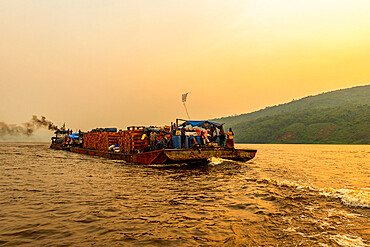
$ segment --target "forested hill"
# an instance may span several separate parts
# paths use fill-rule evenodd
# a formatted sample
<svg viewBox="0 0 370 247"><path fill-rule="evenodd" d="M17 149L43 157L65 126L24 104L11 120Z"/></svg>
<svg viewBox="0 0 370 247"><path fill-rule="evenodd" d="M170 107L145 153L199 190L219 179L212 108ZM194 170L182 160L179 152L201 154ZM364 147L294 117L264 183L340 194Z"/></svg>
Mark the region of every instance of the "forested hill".
<svg viewBox="0 0 370 247"><path fill-rule="evenodd" d="M328 143L351 144L370 144L370 85L343 89L295 100L289 103L266 108L255 112L234 116L217 119L213 121L225 123L226 128L232 127L235 134L235 141L241 143Z"/></svg>

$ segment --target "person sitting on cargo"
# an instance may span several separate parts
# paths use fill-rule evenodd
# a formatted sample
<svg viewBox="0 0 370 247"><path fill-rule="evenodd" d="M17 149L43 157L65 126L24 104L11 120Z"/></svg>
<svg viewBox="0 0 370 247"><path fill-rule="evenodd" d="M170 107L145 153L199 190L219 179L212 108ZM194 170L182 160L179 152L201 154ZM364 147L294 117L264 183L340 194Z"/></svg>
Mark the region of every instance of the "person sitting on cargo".
<svg viewBox="0 0 370 247"><path fill-rule="evenodd" d="M150 150L155 150L156 140L156 134L154 130L152 130L150 134L149 140L150 144L149 143L150 147Z"/></svg>
<svg viewBox="0 0 370 247"><path fill-rule="evenodd" d="M234 134L231 128L229 128L229 130L227 134L226 146L229 147L234 147L234 141L233 136Z"/></svg>

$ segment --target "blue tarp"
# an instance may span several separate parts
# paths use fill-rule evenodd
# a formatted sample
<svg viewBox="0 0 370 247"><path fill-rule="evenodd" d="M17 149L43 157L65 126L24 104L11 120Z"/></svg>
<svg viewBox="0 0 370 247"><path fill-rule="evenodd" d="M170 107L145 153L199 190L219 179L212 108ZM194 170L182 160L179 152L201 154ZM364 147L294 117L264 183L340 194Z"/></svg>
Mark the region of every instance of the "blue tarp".
<svg viewBox="0 0 370 247"><path fill-rule="evenodd" d="M70 139L77 139L80 137L77 135L72 134L68 136Z"/></svg>
<svg viewBox="0 0 370 247"><path fill-rule="evenodd" d="M194 126L203 127L208 127L212 125L219 126L221 126L221 124L215 122L205 121L187 121L182 125L190 125L194 127Z"/></svg>
<svg viewBox="0 0 370 247"><path fill-rule="evenodd" d="M91 132L102 132L100 131L109 132L117 132L117 128L94 128L96 129L92 129Z"/></svg>
<svg viewBox="0 0 370 247"><path fill-rule="evenodd" d="M106 132L117 132L117 128L104 128L103 130Z"/></svg>

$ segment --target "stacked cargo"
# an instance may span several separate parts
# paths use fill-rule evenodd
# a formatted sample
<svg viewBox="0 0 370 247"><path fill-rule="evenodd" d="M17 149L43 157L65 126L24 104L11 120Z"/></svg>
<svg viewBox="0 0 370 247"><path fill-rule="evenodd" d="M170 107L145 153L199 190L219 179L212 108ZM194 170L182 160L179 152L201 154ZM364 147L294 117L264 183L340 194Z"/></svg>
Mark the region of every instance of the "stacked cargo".
<svg viewBox="0 0 370 247"><path fill-rule="evenodd" d="M89 132L84 135L84 139L83 146L84 148L102 151L108 151L109 146L118 144L119 146L120 152L125 153L130 153L143 152L146 146L148 146L149 142L148 138L142 138L146 131L142 128L143 129L127 130L120 130L117 132L108 132L103 129L96 131Z"/></svg>
<svg viewBox="0 0 370 247"><path fill-rule="evenodd" d="M108 132L103 132L99 133L99 135L98 139L100 139L100 144L98 141L98 145L97 150L102 151L108 151L109 146L108 137Z"/></svg>
<svg viewBox="0 0 370 247"><path fill-rule="evenodd" d="M140 152L144 151L144 148L148 146L149 142L147 137L143 141L142 138L145 133L145 129L137 129L135 130L124 130L123 132L121 129L118 133L119 137L118 144L119 144L120 152L125 153L133 153Z"/></svg>
<svg viewBox="0 0 370 247"><path fill-rule="evenodd" d="M97 144L96 141L96 133L89 132L91 133L85 133L84 138L83 147L85 148L92 149L96 149Z"/></svg>
<svg viewBox="0 0 370 247"><path fill-rule="evenodd" d="M143 141L142 138L145 133L144 129L135 129L137 130L133 130L131 133L133 137L133 144L132 142L133 149L136 153L136 151L140 151L140 152L144 151L144 147L147 146L148 146L148 138L145 138Z"/></svg>
<svg viewBox="0 0 370 247"><path fill-rule="evenodd" d="M84 138L83 147L85 148L97 150L102 151L108 151L109 144L108 139L108 132L90 132L85 134L84 133Z"/></svg>
<svg viewBox="0 0 370 247"><path fill-rule="evenodd" d="M83 147L85 148L92 149L96 149L95 134L96 133L88 132L90 133L85 133L84 136Z"/></svg>
<svg viewBox="0 0 370 247"><path fill-rule="evenodd" d="M120 137L119 133L109 132L108 133L108 144L109 146L118 144L119 142Z"/></svg>
<svg viewBox="0 0 370 247"><path fill-rule="evenodd" d="M119 144L120 152L125 153L132 153L132 145L133 139L132 141L132 136L129 130L123 130L125 131L120 130L118 133L119 137L118 144Z"/></svg>

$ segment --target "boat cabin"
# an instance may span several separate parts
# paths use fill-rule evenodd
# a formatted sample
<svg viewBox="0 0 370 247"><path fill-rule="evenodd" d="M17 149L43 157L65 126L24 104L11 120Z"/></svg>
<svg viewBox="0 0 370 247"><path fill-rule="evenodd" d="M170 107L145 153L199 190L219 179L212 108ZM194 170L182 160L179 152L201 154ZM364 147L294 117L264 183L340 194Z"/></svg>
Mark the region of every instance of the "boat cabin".
<svg viewBox="0 0 370 247"><path fill-rule="evenodd" d="M55 136L50 139L52 139L52 143L55 143L60 144L66 141L67 138L70 133L70 131L68 130L58 130L54 132Z"/></svg>

